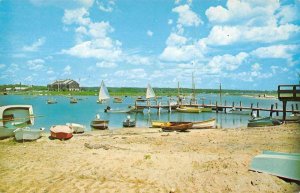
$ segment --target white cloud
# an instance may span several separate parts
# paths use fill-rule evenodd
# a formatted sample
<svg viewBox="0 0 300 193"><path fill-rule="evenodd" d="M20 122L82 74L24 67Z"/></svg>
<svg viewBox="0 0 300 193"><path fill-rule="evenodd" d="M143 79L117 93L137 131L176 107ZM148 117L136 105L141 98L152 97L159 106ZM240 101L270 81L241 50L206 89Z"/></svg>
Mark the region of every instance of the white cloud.
<svg viewBox="0 0 300 193"><path fill-rule="evenodd" d="M148 29L147 34L150 38L151 37L153 36L153 32L149 30Z"/></svg>
<svg viewBox="0 0 300 193"><path fill-rule="evenodd" d="M45 44L46 39L47 38L43 37L41 38L40 38L35 42L32 44L28 46L24 46L23 49L23 51L33 52L38 51L39 47L40 47Z"/></svg>
<svg viewBox="0 0 300 193"><path fill-rule="evenodd" d="M35 60L31 60L27 61L27 65L30 70L38 71L43 70L44 70L45 66L44 67L45 61L42 59L33 59Z"/></svg>
<svg viewBox="0 0 300 193"><path fill-rule="evenodd" d="M201 58L203 57L203 53L201 49L196 45L185 45L181 46L169 46L164 49L162 53L159 57L161 60L168 61L173 61L180 62L189 61L197 58Z"/></svg>
<svg viewBox="0 0 300 193"><path fill-rule="evenodd" d="M235 56L227 54L220 56L214 56L209 62L207 66L213 74L214 73L220 73L224 70L231 71L233 71L239 68L239 67L248 57L250 55L244 52L241 52Z"/></svg>
<svg viewBox="0 0 300 193"><path fill-rule="evenodd" d="M187 38L183 36L181 36L175 33L171 33L167 40L166 44L168 45L166 46L175 46L179 45L178 46L186 44L187 40Z"/></svg>
<svg viewBox="0 0 300 193"><path fill-rule="evenodd" d="M71 70L71 66L69 65L65 66L65 68L63 70L63 75L71 75L72 74Z"/></svg>
<svg viewBox="0 0 300 193"><path fill-rule="evenodd" d="M279 12L276 15L277 19L278 19L280 24L284 24L295 21L298 19L299 19L299 14L298 14L300 11L299 7L298 7L294 5L286 5L281 7Z"/></svg>
<svg viewBox="0 0 300 193"><path fill-rule="evenodd" d="M251 66L252 71L260 71L262 69L259 63L256 63Z"/></svg>
<svg viewBox="0 0 300 193"><path fill-rule="evenodd" d="M178 24L184 26L198 26L198 25L203 23L203 21L199 18L197 14L191 10L189 5L185 4L187 5L181 5L172 9L172 11L178 13L179 15L179 17L177 21Z"/></svg>
<svg viewBox="0 0 300 193"><path fill-rule="evenodd" d="M49 70L45 73L50 74L54 74L54 71L50 69L51 70Z"/></svg>
<svg viewBox="0 0 300 193"><path fill-rule="evenodd" d="M84 8L88 8L92 6L94 2L94 0L30 0L30 2L36 6L54 6L59 7L65 9L74 9L84 7Z"/></svg>
<svg viewBox="0 0 300 193"><path fill-rule="evenodd" d="M151 63L151 58L137 55L131 55L127 56L124 58L125 62L129 64L140 65L150 65Z"/></svg>
<svg viewBox="0 0 300 193"><path fill-rule="evenodd" d="M132 80L139 79L143 79L147 77L147 74L144 69L140 68L136 68L138 69L125 70L127 71L123 70L120 70L115 72L114 75L122 78L123 77L129 80L134 79Z"/></svg>
<svg viewBox="0 0 300 193"><path fill-rule="evenodd" d="M169 19L168 22L169 25L173 24L173 20L171 19Z"/></svg>
<svg viewBox="0 0 300 193"><path fill-rule="evenodd" d="M211 30L206 40L208 44L215 45L227 45L240 40L241 34L242 33L241 30L236 27L226 26L214 26Z"/></svg>
<svg viewBox="0 0 300 193"><path fill-rule="evenodd" d="M101 62L97 62L96 65L97 67L104 68L113 68L117 67L117 64L112 62L103 61Z"/></svg>
<svg viewBox="0 0 300 193"><path fill-rule="evenodd" d="M101 21L103 22L90 23L89 28L89 35L95 38L106 38L107 34L114 31L114 29L110 26L109 22L105 22Z"/></svg>
<svg viewBox="0 0 300 193"><path fill-rule="evenodd" d="M102 0L100 1L96 1L97 4L99 9L104 12L112 12L113 10L114 5L115 7L115 1L113 0Z"/></svg>
<svg viewBox="0 0 300 193"><path fill-rule="evenodd" d="M0 64L0 69L5 68L7 66L4 64Z"/></svg>
<svg viewBox="0 0 300 193"><path fill-rule="evenodd" d="M66 10L64 11L64 15L62 19L62 21L64 24L68 24L68 25L72 24L87 25L91 22L90 19L89 17L88 19L89 13L86 8L77 8L79 9Z"/></svg>

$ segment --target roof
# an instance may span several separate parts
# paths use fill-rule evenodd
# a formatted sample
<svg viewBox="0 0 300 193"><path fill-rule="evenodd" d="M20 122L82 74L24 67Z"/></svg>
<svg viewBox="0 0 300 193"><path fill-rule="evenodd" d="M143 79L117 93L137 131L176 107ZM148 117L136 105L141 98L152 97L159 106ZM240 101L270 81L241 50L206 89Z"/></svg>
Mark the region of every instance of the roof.
<svg viewBox="0 0 300 193"><path fill-rule="evenodd" d="M66 85L70 84L74 82L78 84L76 81L69 79L65 79L67 80L57 80L51 84L66 84Z"/></svg>

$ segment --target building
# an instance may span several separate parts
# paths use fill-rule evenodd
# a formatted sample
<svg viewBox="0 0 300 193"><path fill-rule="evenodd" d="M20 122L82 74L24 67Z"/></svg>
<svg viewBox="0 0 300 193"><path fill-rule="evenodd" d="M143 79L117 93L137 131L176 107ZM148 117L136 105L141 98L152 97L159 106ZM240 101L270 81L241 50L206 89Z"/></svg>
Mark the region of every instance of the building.
<svg viewBox="0 0 300 193"><path fill-rule="evenodd" d="M69 79L65 79L67 80L57 80L51 84L48 84L47 86L48 90L57 91L78 91L80 90L79 83L76 82L76 81Z"/></svg>

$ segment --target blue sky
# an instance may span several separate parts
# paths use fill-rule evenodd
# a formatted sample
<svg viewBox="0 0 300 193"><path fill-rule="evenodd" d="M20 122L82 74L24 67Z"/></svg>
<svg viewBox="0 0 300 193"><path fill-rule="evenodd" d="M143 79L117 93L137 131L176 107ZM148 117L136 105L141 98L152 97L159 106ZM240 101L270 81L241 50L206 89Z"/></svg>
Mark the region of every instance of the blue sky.
<svg viewBox="0 0 300 193"><path fill-rule="evenodd" d="M40 85L45 85L58 79L70 78L76 80L83 86L99 86L103 79L108 87L120 87L124 86L145 87L149 82L154 87L177 87L178 80L182 87L191 87L192 75L194 71L196 88L218 88L218 83L222 82L223 88L234 89L276 90L278 84L295 84L299 82L300 64L300 1L254 0L214 0L138 0L0 0L0 84L16 83Z"/></svg>

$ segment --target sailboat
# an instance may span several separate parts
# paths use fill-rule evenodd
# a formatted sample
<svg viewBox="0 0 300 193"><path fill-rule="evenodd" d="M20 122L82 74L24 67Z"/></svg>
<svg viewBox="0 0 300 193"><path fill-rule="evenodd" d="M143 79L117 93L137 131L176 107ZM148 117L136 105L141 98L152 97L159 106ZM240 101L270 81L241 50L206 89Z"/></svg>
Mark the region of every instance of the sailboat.
<svg viewBox="0 0 300 193"><path fill-rule="evenodd" d="M146 94L146 99L149 100L152 98L155 98L156 95L155 95L154 91L151 86L152 85L148 84Z"/></svg>
<svg viewBox="0 0 300 193"><path fill-rule="evenodd" d="M99 91L99 93L97 103L103 104L101 103L103 103L110 98L110 96L108 92L108 90L105 85L103 80L102 79L101 85Z"/></svg>

